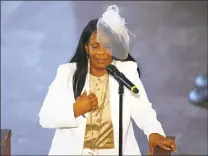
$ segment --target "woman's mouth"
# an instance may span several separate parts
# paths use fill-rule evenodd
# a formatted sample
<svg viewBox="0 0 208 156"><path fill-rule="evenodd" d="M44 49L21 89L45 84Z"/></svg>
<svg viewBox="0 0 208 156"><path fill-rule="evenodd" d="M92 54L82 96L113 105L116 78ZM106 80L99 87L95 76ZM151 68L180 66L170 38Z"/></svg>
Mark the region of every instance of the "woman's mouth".
<svg viewBox="0 0 208 156"><path fill-rule="evenodd" d="M106 59L97 59L95 60L99 63L105 63Z"/></svg>

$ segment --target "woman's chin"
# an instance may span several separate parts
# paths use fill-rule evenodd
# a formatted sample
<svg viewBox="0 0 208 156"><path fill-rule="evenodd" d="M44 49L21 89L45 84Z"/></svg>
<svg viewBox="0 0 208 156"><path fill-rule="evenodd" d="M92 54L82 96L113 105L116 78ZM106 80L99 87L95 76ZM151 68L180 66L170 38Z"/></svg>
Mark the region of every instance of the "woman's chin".
<svg viewBox="0 0 208 156"><path fill-rule="evenodd" d="M106 69L107 66L106 63L97 63L96 66L98 69Z"/></svg>

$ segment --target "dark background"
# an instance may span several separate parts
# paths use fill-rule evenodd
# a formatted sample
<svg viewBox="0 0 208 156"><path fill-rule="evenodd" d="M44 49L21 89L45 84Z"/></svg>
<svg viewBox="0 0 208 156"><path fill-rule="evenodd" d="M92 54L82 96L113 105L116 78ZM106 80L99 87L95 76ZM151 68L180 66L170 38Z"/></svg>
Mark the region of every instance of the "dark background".
<svg viewBox="0 0 208 156"><path fill-rule="evenodd" d="M182 153L200 155L202 154L207 155L207 111L203 109L197 108L188 103L187 97L189 93L194 86L195 77L206 72L207 68L207 1L186 1L182 2L160 1L142 2L144 1L124 2L115 1L114 3L105 1L83 2L17 2L7 2L5 1L1 3L1 128L12 128L12 154L29 155L47 154L49 150L54 131L41 128L38 122L38 113L48 89L48 87L55 76L58 65L65 63L71 58L74 53L80 35L83 28L91 19L100 17L105 10L106 6L110 4L117 4L120 8L121 15L126 18L127 26L130 31L137 36L136 38L131 36L132 54L136 59L141 69L142 74L141 78L149 98L155 109L167 135L174 135L176 138L178 153ZM142 153L146 155L148 147L145 135L135 126L135 133Z"/></svg>

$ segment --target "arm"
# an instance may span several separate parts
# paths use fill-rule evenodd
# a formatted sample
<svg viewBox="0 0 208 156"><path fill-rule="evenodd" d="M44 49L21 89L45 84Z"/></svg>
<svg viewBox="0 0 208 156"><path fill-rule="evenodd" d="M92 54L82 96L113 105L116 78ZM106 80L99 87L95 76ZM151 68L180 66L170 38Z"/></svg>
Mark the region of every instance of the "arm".
<svg viewBox="0 0 208 156"><path fill-rule="evenodd" d="M58 68L56 76L54 80L50 86L49 87L48 92L45 98L41 109L39 113L39 121L40 125L44 128L65 128L78 127L78 125L75 118L73 104L75 102L73 94L72 86L67 84L71 84L67 82L70 81L70 76L73 75L71 70L70 72L69 68L70 70L69 65L60 65Z"/></svg>
<svg viewBox="0 0 208 156"><path fill-rule="evenodd" d="M132 103L131 108L131 115L138 127L144 131L148 138L149 140L149 135L152 133L157 133L161 135L165 136L165 134L162 127L160 122L157 119L156 113L148 99L144 88L142 83L139 77L137 70L137 65L136 63L132 63L131 68L132 73L131 74L130 73L132 82L138 87L139 91L139 96L133 96L135 103Z"/></svg>

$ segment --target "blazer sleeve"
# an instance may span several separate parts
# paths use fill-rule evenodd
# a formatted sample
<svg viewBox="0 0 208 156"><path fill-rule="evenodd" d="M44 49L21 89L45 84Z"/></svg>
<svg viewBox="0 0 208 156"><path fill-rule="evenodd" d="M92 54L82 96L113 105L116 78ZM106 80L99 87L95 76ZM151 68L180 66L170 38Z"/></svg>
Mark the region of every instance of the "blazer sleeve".
<svg viewBox="0 0 208 156"><path fill-rule="evenodd" d="M134 101L131 106L131 115L133 119L139 128L144 131L144 132L147 136L148 140L151 133L157 133L161 135L165 136L165 134L161 124L157 119L157 116L155 111L152 107L152 104L150 103L146 94L146 92L142 83L139 77L137 70L137 65L136 63L132 63L130 68L132 69L131 71L130 78L137 87L139 90L139 94L131 97L134 98L135 103Z"/></svg>
<svg viewBox="0 0 208 156"><path fill-rule="evenodd" d="M71 70L70 69L70 64L59 65L56 76L52 83L49 87L47 94L44 100L43 104L39 113L39 121L40 125L44 128L56 128L54 129L63 128L74 128L78 127L78 124L74 116L73 103L75 102L73 94L72 83L68 82L72 78L69 78L73 75Z"/></svg>

